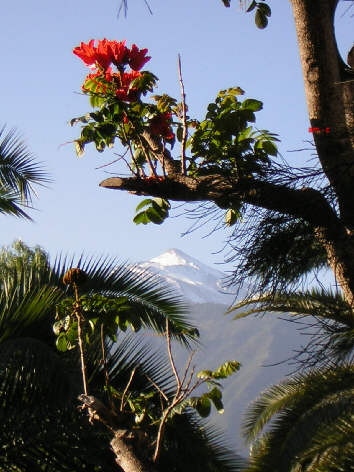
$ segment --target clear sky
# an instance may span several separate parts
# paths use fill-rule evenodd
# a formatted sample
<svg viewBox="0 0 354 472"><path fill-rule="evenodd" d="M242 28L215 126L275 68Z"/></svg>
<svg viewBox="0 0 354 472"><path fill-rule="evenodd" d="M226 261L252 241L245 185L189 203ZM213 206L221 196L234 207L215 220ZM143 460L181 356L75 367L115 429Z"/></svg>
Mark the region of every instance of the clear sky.
<svg viewBox="0 0 354 472"><path fill-rule="evenodd" d="M119 148L99 154L91 145L82 159L77 159L73 144L65 144L79 136L80 127L69 128L68 121L91 110L87 98L79 94L82 81L88 71L80 60L72 54L72 49L82 41L93 39L127 40L127 44L135 43L141 48L148 48L152 59L145 67L160 78L158 93L166 92L179 98L179 87L177 75L177 54L181 53L183 73L190 115L201 119L208 103L213 100L219 90L238 85L246 91L247 97L264 101L264 110L258 113L257 126L278 133L282 140L279 150L291 163L299 163L311 157L309 153L286 153L292 149L303 147L303 140L312 138L310 134L295 32L289 2L282 0L269 1L273 11L269 27L262 31L255 28L253 15L241 12L238 0L233 0L232 8L224 8L220 0L150 0L153 16L148 13L143 0L130 0L128 16L116 18L120 0L61 0L57 2L45 0L13 0L2 3L1 12L1 45L2 73L0 77L1 117L0 122L19 129L31 150L50 172L54 180L48 189L37 188L39 199L34 202L37 211L30 211L35 223L0 215L1 245L9 244L18 237L30 245L39 244L53 256L59 252L104 254L134 261L149 259L172 247L176 247L210 265L223 260L222 254L212 254L222 248L226 233L222 231L203 239L208 229L180 238L191 222L184 217L172 218L162 225L135 226L133 222L134 210L140 199L127 193L99 188L98 184L112 172L117 172L119 168L112 166L98 170L94 169L113 160ZM344 59L352 44L353 10L342 16L349 3L344 1L339 5L336 22L338 45Z"/></svg>

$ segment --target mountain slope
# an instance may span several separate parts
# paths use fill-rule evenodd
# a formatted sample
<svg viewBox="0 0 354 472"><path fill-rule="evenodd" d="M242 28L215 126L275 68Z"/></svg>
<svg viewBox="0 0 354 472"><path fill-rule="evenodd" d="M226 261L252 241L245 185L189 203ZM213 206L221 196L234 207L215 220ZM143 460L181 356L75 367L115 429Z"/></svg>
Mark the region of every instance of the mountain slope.
<svg viewBox="0 0 354 472"><path fill-rule="evenodd" d="M266 315L258 318L252 317L234 321L231 314L225 317L224 313L235 297L222 288L223 273L207 266L194 258L176 249L170 249L159 256L139 264L136 269L147 270L156 273L183 295L190 307L191 317L200 330L201 347L192 360L196 365L196 372L205 369L214 369L227 360L237 360L242 363L241 370L225 382L225 388L223 393L225 409L224 415L213 414L212 421L223 427L240 452L247 453L239 434L242 416L247 406L262 390L283 378L290 370L289 366L282 364L270 367L263 367L290 358L291 351L301 345L300 335L293 325L277 318L273 315ZM179 346L173 345L178 369L183 369L189 354ZM157 340L151 337L154 344Z"/></svg>

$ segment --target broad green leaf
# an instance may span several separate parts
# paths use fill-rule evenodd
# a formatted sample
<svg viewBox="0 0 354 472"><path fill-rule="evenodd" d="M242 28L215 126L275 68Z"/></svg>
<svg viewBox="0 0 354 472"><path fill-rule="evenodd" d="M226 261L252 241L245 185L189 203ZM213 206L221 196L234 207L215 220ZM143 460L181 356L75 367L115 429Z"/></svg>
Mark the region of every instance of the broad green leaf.
<svg viewBox="0 0 354 472"><path fill-rule="evenodd" d="M257 6L257 2L254 0L253 0L250 5L246 11L246 12L250 12Z"/></svg>
<svg viewBox="0 0 354 472"><path fill-rule="evenodd" d="M145 225L151 222L145 211L140 213L134 217L133 222L136 224L143 224Z"/></svg>
<svg viewBox="0 0 354 472"><path fill-rule="evenodd" d="M178 126L176 132L177 140L180 142L182 142L183 136L183 128L182 126Z"/></svg>
<svg viewBox="0 0 354 472"><path fill-rule="evenodd" d="M277 156L278 153L276 145L270 141L264 141L263 144L263 148L267 153L268 154L273 156Z"/></svg>
<svg viewBox="0 0 354 472"><path fill-rule="evenodd" d="M202 370L204 371L200 371L197 375L197 377L202 379L207 378L211 378L213 373L212 372L211 370Z"/></svg>
<svg viewBox="0 0 354 472"><path fill-rule="evenodd" d="M210 400L207 395L208 394L203 394L198 400L195 406L195 408L200 416L203 418L209 416L211 409L211 404Z"/></svg>
<svg viewBox="0 0 354 472"><path fill-rule="evenodd" d="M238 371L241 365L239 362L234 360L235 361L228 361L221 365L216 371L212 372L212 378L217 379L224 379L231 375L235 372Z"/></svg>
<svg viewBox="0 0 354 472"><path fill-rule="evenodd" d="M260 3L259 2L258 7L264 14L265 15L269 17L271 16L271 9L268 4L264 3Z"/></svg>
<svg viewBox="0 0 354 472"><path fill-rule="evenodd" d="M256 13L255 16L255 21L256 25L259 29L263 29L268 25L268 21L267 17L263 11L258 8Z"/></svg>
<svg viewBox="0 0 354 472"><path fill-rule="evenodd" d="M145 199L139 203L136 208L135 211L138 211L147 206L153 205L154 201L153 199Z"/></svg>
<svg viewBox="0 0 354 472"><path fill-rule="evenodd" d="M254 99L247 99L242 102L241 109L247 109L253 111L258 111L262 109L263 108L263 104L261 101Z"/></svg>
<svg viewBox="0 0 354 472"><path fill-rule="evenodd" d="M233 209L229 209L226 213L225 218L225 222L227 226L231 226L233 225L240 219L241 215L239 211Z"/></svg>
<svg viewBox="0 0 354 472"><path fill-rule="evenodd" d="M160 207L164 209L170 209L171 207L170 203L166 200L161 198L155 198L154 200L156 204Z"/></svg>
<svg viewBox="0 0 354 472"><path fill-rule="evenodd" d="M165 211L163 214L162 212L157 210L156 207L152 206L146 210L147 215L151 222L155 223L156 224L160 224L164 221L165 217Z"/></svg>
<svg viewBox="0 0 354 472"><path fill-rule="evenodd" d="M64 352L68 350L68 345L67 338L65 333L60 333L57 339L56 340L56 346L59 351Z"/></svg>
<svg viewBox="0 0 354 472"><path fill-rule="evenodd" d="M77 140L74 141L75 145L75 148L77 156L78 157L80 158L81 157L84 155L84 145L81 141Z"/></svg>
<svg viewBox="0 0 354 472"><path fill-rule="evenodd" d="M211 390L211 391L207 393L208 397L210 398L213 403L219 414L223 414L224 412L224 407L222 401L222 394L219 388L215 387Z"/></svg>

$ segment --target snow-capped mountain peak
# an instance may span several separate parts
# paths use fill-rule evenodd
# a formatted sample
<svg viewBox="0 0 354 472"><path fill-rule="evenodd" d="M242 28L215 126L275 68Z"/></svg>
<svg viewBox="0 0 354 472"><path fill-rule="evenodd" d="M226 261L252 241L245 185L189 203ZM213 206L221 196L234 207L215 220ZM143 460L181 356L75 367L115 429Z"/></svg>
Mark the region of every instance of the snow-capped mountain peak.
<svg viewBox="0 0 354 472"><path fill-rule="evenodd" d="M195 303L203 303L207 302L220 303L227 305L232 301L233 295L227 294L222 281L224 277L223 272L212 268L204 264L198 260L186 254L181 250L173 248L168 250L160 255L137 265L143 269L160 275L169 285L174 286L179 293L182 294L187 301Z"/></svg>
<svg viewBox="0 0 354 472"><path fill-rule="evenodd" d="M163 266L170 266L189 265L194 268L199 269L198 262L196 259L193 263L193 258L189 256L180 250L173 248L168 250L160 255L149 260L152 263L159 264Z"/></svg>

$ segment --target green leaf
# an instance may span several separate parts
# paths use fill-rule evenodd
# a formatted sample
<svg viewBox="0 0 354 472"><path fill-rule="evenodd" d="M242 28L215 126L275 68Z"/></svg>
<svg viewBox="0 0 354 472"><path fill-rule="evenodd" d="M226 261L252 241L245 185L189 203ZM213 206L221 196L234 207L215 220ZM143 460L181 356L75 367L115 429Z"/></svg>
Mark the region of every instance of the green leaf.
<svg viewBox="0 0 354 472"><path fill-rule="evenodd" d="M183 130L182 126L178 126L177 129L176 133L177 139L180 142L182 142L183 136Z"/></svg>
<svg viewBox="0 0 354 472"><path fill-rule="evenodd" d="M253 0L250 5L246 11L246 12L250 12L257 6L257 2L254 0Z"/></svg>
<svg viewBox="0 0 354 472"><path fill-rule="evenodd" d="M155 202L154 201L153 199L144 199L144 200L140 202L137 206L135 210L136 212L147 206L151 205Z"/></svg>
<svg viewBox="0 0 354 472"><path fill-rule="evenodd" d="M197 377L203 379L207 378L211 378L213 373L211 372L213 371L207 370L202 370L204 371L200 371L197 375Z"/></svg>
<svg viewBox="0 0 354 472"><path fill-rule="evenodd" d="M160 207L164 209L170 209L171 207L170 203L166 200L161 198L155 198L154 200L156 204Z"/></svg>
<svg viewBox="0 0 354 472"><path fill-rule="evenodd" d="M138 225L139 224L143 224L145 225L151 222L146 212L142 212L140 213L134 217L133 222Z"/></svg>
<svg viewBox="0 0 354 472"><path fill-rule="evenodd" d="M75 145L75 148L77 156L78 157L80 158L81 157L84 155L84 143L78 140L76 140L74 141Z"/></svg>
<svg viewBox="0 0 354 472"><path fill-rule="evenodd" d="M146 210L146 211L148 218L149 216L150 221L156 224L161 224L164 220L164 215L160 212L153 206Z"/></svg>
<svg viewBox="0 0 354 472"><path fill-rule="evenodd" d="M102 97L98 95L94 94L90 94L90 104L93 108L98 107L99 107L105 103L105 98Z"/></svg>
<svg viewBox="0 0 354 472"><path fill-rule="evenodd" d="M258 111L262 109L263 108L263 104L261 101L254 99L247 99L245 100L244 100L241 106L241 108L242 110L247 109L253 111Z"/></svg>
<svg viewBox="0 0 354 472"><path fill-rule="evenodd" d="M216 371L212 372L212 378L217 379L224 379L231 375L235 372L238 371L241 365L238 361L227 361L219 367Z"/></svg>
<svg viewBox="0 0 354 472"><path fill-rule="evenodd" d="M65 333L60 333L56 341L56 346L59 351L63 352L67 351L68 347L66 346L68 345L67 338Z"/></svg>
<svg viewBox="0 0 354 472"><path fill-rule="evenodd" d="M233 209L229 209L226 213L225 218L225 222L227 226L231 226L233 225L240 219L241 215L239 211Z"/></svg>
<svg viewBox="0 0 354 472"><path fill-rule="evenodd" d="M271 9L268 4L264 3L260 3L259 2L258 7L262 12L265 15L269 17L271 16Z"/></svg>
<svg viewBox="0 0 354 472"><path fill-rule="evenodd" d="M269 141L264 141L263 144L263 148L267 153L268 154L273 156L277 156L278 152L276 145L273 142Z"/></svg>
<svg viewBox="0 0 354 472"><path fill-rule="evenodd" d="M259 29L263 29L268 25L268 21L267 17L263 12L263 11L258 8L256 13L255 16L255 21L256 25Z"/></svg>
<svg viewBox="0 0 354 472"><path fill-rule="evenodd" d="M195 408L200 416L203 418L208 417L211 411L211 403L207 395L208 394L203 394L198 400L195 406Z"/></svg>
<svg viewBox="0 0 354 472"><path fill-rule="evenodd" d="M210 398L213 403L219 414L223 414L224 412L224 407L222 401L222 393L219 388L215 387L211 390L211 391L207 393L208 397Z"/></svg>

